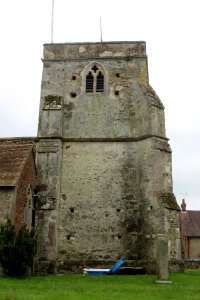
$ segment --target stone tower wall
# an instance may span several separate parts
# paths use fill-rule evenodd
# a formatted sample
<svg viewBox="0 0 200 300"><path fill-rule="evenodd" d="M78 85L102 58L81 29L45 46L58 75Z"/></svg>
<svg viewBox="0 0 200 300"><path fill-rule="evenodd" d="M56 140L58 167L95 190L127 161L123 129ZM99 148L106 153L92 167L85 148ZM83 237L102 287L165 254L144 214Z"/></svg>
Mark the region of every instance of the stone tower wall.
<svg viewBox="0 0 200 300"><path fill-rule="evenodd" d="M59 234L60 259L77 257L96 259L100 257L108 257L112 259L119 256L124 256L129 259L137 259L141 256L156 258L155 245L156 235L162 231L159 215L162 203L160 197L162 189L167 194L171 194L171 170L167 168L171 154L167 142L156 139L149 138L139 141L107 142L63 142L63 154L61 183ZM167 148L168 152L160 152L161 144ZM166 164L162 163L166 159Z"/></svg>
<svg viewBox="0 0 200 300"><path fill-rule="evenodd" d="M122 255L127 259L156 259L156 240L157 234L162 233L168 234L170 218L166 219L165 210L178 209L172 190L171 159L171 151L165 133L164 106L148 82L148 73L146 51L144 42L112 42L114 43L52 44L44 45L43 74L41 88L41 100L38 133L39 140L37 153L38 159L38 185L40 192L39 218L40 224L40 248L38 253L40 260L56 262L61 266L75 261L80 264L82 260L92 261L113 260ZM96 70L101 71L104 76L104 87L102 92L86 92L86 76L90 71L95 77Z"/></svg>

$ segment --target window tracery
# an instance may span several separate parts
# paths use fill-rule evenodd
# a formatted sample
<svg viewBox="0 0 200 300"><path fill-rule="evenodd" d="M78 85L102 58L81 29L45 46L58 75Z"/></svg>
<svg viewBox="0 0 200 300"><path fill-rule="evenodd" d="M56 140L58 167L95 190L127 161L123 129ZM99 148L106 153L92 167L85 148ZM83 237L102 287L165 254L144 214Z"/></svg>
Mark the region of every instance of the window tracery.
<svg viewBox="0 0 200 300"><path fill-rule="evenodd" d="M102 70L95 64L94 64L88 72L86 76L86 93L93 93L104 92L104 75Z"/></svg>

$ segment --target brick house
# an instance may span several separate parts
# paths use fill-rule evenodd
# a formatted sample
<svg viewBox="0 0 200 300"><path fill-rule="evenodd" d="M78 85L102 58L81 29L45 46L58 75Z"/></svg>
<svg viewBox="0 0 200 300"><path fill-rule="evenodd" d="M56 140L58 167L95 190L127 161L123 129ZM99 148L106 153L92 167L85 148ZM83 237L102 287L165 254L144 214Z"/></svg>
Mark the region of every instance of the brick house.
<svg viewBox="0 0 200 300"><path fill-rule="evenodd" d="M0 139L0 223L5 222L7 217L8 217L19 226L24 223L29 227L33 226L34 220L34 214L33 191L35 187L36 177L36 172L34 148L34 140L27 138L8 138L6 139Z"/></svg>
<svg viewBox="0 0 200 300"><path fill-rule="evenodd" d="M186 204L184 198L181 205L182 210L180 213L181 234L182 248L182 255L183 259L187 260L188 259L195 259L200 258L200 211L194 211L186 210Z"/></svg>

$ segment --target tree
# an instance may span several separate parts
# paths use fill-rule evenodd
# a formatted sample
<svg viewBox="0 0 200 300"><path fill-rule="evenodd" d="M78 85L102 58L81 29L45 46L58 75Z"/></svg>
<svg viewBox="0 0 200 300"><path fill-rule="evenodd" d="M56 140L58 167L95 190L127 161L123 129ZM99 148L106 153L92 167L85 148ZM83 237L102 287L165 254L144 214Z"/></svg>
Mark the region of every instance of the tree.
<svg viewBox="0 0 200 300"><path fill-rule="evenodd" d="M33 259L37 249L37 237L35 228L28 230L24 224L19 228L9 220L8 218L6 224L0 224L0 264L2 265L3 273L8 276L23 276L27 274L27 270L31 268L33 264Z"/></svg>

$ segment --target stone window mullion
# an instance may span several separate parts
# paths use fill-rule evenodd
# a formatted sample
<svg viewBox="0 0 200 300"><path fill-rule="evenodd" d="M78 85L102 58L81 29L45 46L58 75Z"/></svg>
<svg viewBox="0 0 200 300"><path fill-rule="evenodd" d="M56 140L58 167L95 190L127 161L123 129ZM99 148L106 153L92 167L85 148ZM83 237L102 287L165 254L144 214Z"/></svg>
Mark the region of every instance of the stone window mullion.
<svg viewBox="0 0 200 300"><path fill-rule="evenodd" d="M97 74L93 74L94 78L93 87L93 92L96 92L97 80Z"/></svg>

